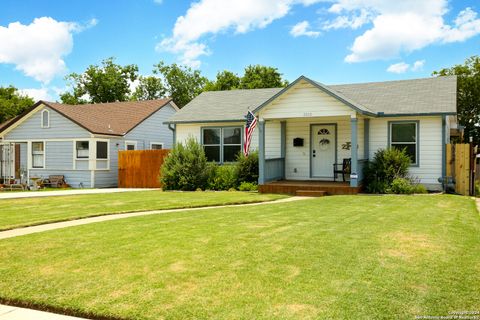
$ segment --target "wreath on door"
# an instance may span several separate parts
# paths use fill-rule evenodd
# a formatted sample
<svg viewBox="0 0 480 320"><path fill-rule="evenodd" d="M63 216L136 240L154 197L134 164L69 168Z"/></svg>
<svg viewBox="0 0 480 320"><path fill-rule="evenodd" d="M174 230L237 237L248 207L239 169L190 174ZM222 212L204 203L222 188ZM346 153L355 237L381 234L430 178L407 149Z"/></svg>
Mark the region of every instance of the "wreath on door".
<svg viewBox="0 0 480 320"><path fill-rule="evenodd" d="M325 138L324 138L319 141L320 149L322 150L326 150L328 147L330 143L330 140Z"/></svg>

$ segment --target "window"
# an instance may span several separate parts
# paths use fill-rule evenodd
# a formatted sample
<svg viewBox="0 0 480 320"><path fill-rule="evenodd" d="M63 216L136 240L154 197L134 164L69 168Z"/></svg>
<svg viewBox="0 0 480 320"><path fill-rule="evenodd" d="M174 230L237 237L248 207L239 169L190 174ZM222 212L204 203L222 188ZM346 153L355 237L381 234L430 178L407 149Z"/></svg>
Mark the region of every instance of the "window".
<svg viewBox="0 0 480 320"><path fill-rule="evenodd" d="M45 156L44 142L32 142L32 168L44 168Z"/></svg>
<svg viewBox="0 0 480 320"><path fill-rule="evenodd" d="M96 159L108 159L108 142L104 141L97 141L96 144Z"/></svg>
<svg viewBox="0 0 480 320"><path fill-rule="evenodd" d="M150 147L151 150L159 150L163 149L163 144L161 143L151 142Z"/></svg>
<svg viewBox="0 0 480 320"><path fill-rule="evenodd" d="M390 139L389 143L391 147L402 150L406 149L405 150L407 154L411 159L412 165L418 165L418 145L417 141L418 131L418 122L390 122Z"/></svg>
<svg viewBox="0 0 480 320"><path fill-rule="evenodd" d="M223 163L226 162L234 162L239 152L241 152L242 134L242 127L224 127L222 128L204 128L202 131L202 137L203 145L207 159L211 161Z"/></svg>
<svg viewBox="0 0 480 320"><path fill-rule="evenodd" d="M136 150L137 148L137 143L134 141L126 141L125 144L125 150Z"/></svg>
<svg viewBox="0 0 480 320"><path fill-rule="evenodd" d="M76 141L76 158L79 159L88 159L89 157L89 141Z"/></svg>
<svg viewBox="0 0 480 320"><path fill-rule="evenodd" d="M41 113L41 128L48 128L50 127L49 116L49 111L47 110L43 110Z"/></svg>

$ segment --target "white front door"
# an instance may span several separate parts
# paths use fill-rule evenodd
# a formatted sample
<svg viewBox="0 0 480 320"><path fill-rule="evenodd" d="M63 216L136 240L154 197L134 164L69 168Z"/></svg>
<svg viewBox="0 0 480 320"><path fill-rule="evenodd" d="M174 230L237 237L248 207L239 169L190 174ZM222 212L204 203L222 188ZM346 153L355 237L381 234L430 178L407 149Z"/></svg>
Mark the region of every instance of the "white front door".
<svg viewBox="0 0 480 320"><path fill-rule="evenodd" d="M311 173L312 177L323 178L333 178L333 164L335 163L336 141L336 126L329 124L327 125L311 125L311 139L312 143L311 148Z"/></svg>

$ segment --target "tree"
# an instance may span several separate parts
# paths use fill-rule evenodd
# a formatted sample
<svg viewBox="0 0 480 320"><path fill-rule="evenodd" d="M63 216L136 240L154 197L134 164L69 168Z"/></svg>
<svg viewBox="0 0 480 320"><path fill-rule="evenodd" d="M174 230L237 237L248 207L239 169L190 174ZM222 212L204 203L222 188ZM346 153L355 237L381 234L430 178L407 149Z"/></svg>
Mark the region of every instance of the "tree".
<svg viewBox="0 0 480 320"><path fill-rule="evenodd" d="M208 81L208 79L202 76L199 70L192 70L190 67L182 66L175 64L167 65L162 61L154 66L154 73L162 76L167 94L172 98L176 105L180 108L184 106L204 90L204 88Z"/></svg>
<svg viewBox="0 0 480 320"><path fill-rule="evenodd" d="M241 78L236 74L227 70L217 73L215 81L209 81L205 87L205 91L219 91L237 89L240 87Z"/></svg>
<svg viewBox="0 0 480 320"><path fill-rule="evenodd" d="M152 100L159 99L165 96L166 90L162 81L159 77L151 76L143 77L145 76L140 76L138 85L132 95L132 100Z"/></svg>
<svg viewBox="0 0 480 320"><path fill-rule="evenodd" d="M457 90L457 104L458 120L460 125L464 126L464 142L469 142L469 138L472 137L474 142L479 145L480 141L480 56L473 56L465 60L464 64L456 65L452 67L433 72L433 75L440 76L457 75L458 79Z"/></svg>
<svg viewBox="0 0 480 320"><path fill-rule="evenodd" d="M288 81L283 79L282 78L282 74L278 72L278 68L264 66L260 65L250 65L245 68L245 71L240 84L240 88L244 89L267 88L284 87L288 85Z"/></svg>
<svg viewBox="0 0 480 320"><path fill-rule="evenodd" d="M130 96L130 84L138 78L138 66L133 64L124 66L115 63L113 58L109 58L102 61L100 65L90 65L83 74L72 73L65 78L72 83L73 89L73 93L65 93L59 96L63 103L76 104L88 102L91 103L99 103L121 101L129 100Z"/></svg>
<svg viewBox="0 0 480 320"><path fill-rule="evenodd" d="M10 119L20 114L34 104L34 100L32 98L22 94L18 90L18 89L12 86L6 87L0 87L0 123Z"/></svg>

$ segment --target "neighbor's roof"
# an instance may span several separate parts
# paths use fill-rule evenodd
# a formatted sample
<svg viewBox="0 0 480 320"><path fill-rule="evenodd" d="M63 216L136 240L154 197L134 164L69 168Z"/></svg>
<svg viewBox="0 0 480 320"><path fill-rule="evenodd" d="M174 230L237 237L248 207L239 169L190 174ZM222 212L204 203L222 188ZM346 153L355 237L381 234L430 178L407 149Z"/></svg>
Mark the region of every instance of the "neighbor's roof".
<svg viewBox="0 0 480 320"><path fill-rule="evenodd" d="M324 85L302 76L285 88L220 91L204 92L189 103L173 116L168 122L175 123L233 121L242 121L248 110L259 110L277 97L281 95L300 81L304 80L342 101L361 113L373 116L390 116L413 115L442 114L456 114L456 99L457 81L456 76L450 76L407 80L337 85Z"/></svg>
<svg viewBox="0 0 480 320"><path fill-rule="evenodd" d="M35 105L20 117L16 118L12 121L0 129L1 132L9 127L19 120L25 115L37 107L42 104L52 109L90 132L95 134L116 135L121 136L126 134L154 113L173 100L169 99L159 99L157 100L135 101L104 103L76 105L71 105L42 101L37 102ZM172 103L175 109L177 107Z"/></svg>

